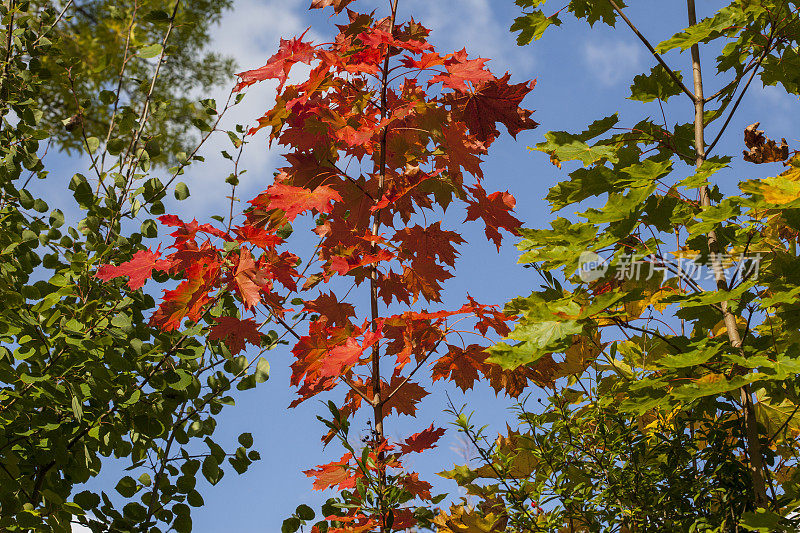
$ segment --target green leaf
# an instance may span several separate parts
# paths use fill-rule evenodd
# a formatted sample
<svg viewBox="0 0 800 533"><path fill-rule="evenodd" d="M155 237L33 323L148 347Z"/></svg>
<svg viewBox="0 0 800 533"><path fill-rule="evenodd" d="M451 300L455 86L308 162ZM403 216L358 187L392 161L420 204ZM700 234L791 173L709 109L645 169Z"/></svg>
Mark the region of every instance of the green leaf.
<svg viewBox="0 0 800 533"><path fill-rule="evenodd" d="M124 497L129 498L133 496L138 490L138 486L136 482L133 478L129 476L125 476L118 482L116 486L116 490Z"/></svg>
<svg viewBox="0 0 800 533"><path fill-rule="evenodd" d="M251 433L242 433L238 438L239 443L246 448L249 448L253 446L253 437Z"/></svg>
<svg viewBox="0 0 800 533"><path fill-rule="evenodd" d="M739 525L753 531L761 533L770 533L776 531L781 520L782 516L773 512L760 508L753 512L747 512L743 513Z"/></svg>
<svg viewBox="0 0 800 533"><path fill-rule="evenodd" d="M270 369L270 365L268 361L263 358L259 358L256 367L254 374L257 383L261 383L265 382L269 379Z"/></svg>
<svg viewBox="0 0 800 533"><path fill-rule="evenodd" d="M295 533L300 528L301 524L301 520L296 517L291 517L284 520L281 527L281 533Z"/></svg>
<svg viewBox="0 0 800 533"><path fill-rule="evenodd" d="M687 50L692 46L701 42L707 42L729 31L735 31L735 26L743 21L743 14L737 9L733 7L727 7L717 12L714 17L707 18L664 41L655 47L656 51L661 55L673 49L678 48L682 50Z"/></svg>
<svg viewBox="0 0 800 533"><path fill-rule="evenodd" d="M171 19L170 15L166 11L159 9L155 9L146 13L144 17L145 21L153 23L168 23Z"/></svg>
<svg viewBox="0 0 800 533"><path fill-rule="evenodd" d="M224 472L219 468L219 464L213 455L209 455L203 460L201 471L203 475L211 485L215 485L220 481L224 474Z"/></svg>
<svg viewBox="0 0 800 533"><path fill-rule="evenodd" d="M151 58L158 56L162 53L163 49L162 45L158 43L141 48L138 52L139 56L146 59Z"/></svg>
<svg viewBox="0 0 800 533"><path fill-rule="evenodd" d="M526 13L521 16L516 18L511 28L511 32L519 32L517 39L517 43L520 47L526 45L533 41L541 38L547 28L552 25L558 26L562 25L560 20L556 15L546 16L541 10L536 10L531 13Z"/></svg>
<svg viewBox="0 0 800 533"><path fill-rule="evenodd" d="M545 134L546 142L538 143L535 148L528 149L545 152L550 155L552 160L556 162L578 160L586 166L605 160L615 164L619 160L616 154L617 150L614 146L600 144L590 145L585 142L578 136L566 132L552 131Z"/></svg>
<svg viewBox="0 0 800 533"><path fill-rule="evenodd" d="M190 506L195 507L201 507L204 505L204 501L200 493L195 490L191 490L187 495L187 502Z"/></svg>
<svg viewBox="0 0 800 533"><path fill-rule="evenodd" d="M93 154L98 148L100 144L100 140L96 137L88 137L85 142L86 142L86 145L88 152Z"/></svg>
<svg viewBox="0 0 800 533"><path fill-rule="evenodd" d="M682 89L672 78L664 67L659 64L652 68L650 74L646 75L644 74L636 76L631 87L631 95L628 99L644 102L649 102L656 100L667 101L670 97L678 95L682 93ZM674 71L680 81L684 81L680 71Z"/></svg>
<svg viewBox="0 0 800 533"><path fill-rule="evenodd" d="M316 515L312 508L304 504L300 504L296 509L296 513L298 517L302 520L307 521L313 520Z"/></svg>
<svg viewBox="0 0 800 533"><path fill-rule="evenodd" d="M182 369L177 369L176 373L178 376L178 380L170 383L170 387L176 390L184 390L191 384L193 379L191 374Z"/></svg>
<svg viewBox="0 0 800 533"><path fill-rule="evenodd" d="M554 348L558 346L560 342L575 334L581 333L582 329L582 325L573 320L559 321L550 320L539 322L519 324L508 337L515 340L524 341L537 348L542 349Z"/></svg>
<svg viewBox="0 0 800 533"><path fill-rule="evenodd" d="M179 182L175 187L174 195L177 200L184 200L189 197L190 193L187 185L183 182Z"/></svg>
<svg viewBox="0 0 800 533"><path fill-rule="evenodd" d="M606 0L572 0L569 5L570 10L577 18L585 18L591 26L598 21L602 20L607 25L614 27L616 20L616 12L611 4ZM617 4L621 9L627 6L622 0L617 0Z"/></svg>

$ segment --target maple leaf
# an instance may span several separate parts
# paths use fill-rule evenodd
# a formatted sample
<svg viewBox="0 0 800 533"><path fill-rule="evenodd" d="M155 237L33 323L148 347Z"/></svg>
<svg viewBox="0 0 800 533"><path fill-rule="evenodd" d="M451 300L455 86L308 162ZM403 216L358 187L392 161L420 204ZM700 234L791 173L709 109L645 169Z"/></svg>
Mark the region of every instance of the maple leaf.
<svg viewBox="0 0 800 533"><path fill-rule="evenodd" d="M233 356L244 350L246 341L259 347L261 342L261 335L254 320L250 319L245 320L241 320L235 317L220 317L215 319L217 323L212 329L209 335L209 340L215 340L224 339L225 343Z"/></svg>
<svg viewBox="0 0 800 533"><path fill-rule="evenodd" d="M305 302L305 309L318 314L326 318L329 324L336 326L344 326L350 322L348 317L355 317L355 309L353 305L345 302L340 302L334 294L329 292L328 294L320 294L316 299Z"/></svg>
<svg viewBox="0 0 800 533"><path fill-rule="evenodd" d="M185 317L196 322L202 315L205 305L211 301L208 293L215 283L219 274L218 266L195 263L186 272L186 279L179 284L176 289L164 291L161 304L151 318L151 324L155 325L166 331L176 330L180 325L181 320Z"/></svg>
<svg viewBox="0 0 800 533"><path fill-rule="evenodd" d="M250 224L234 228L239 243L246 242L265 250L274 248L284 241L275 233Z"/></svg>
<svg viewBox="0 0 800 533"><path fill-rule="evenodd" d="M338 485L338 489L342 490L355 488L356 481L360 476L358 469L350 469L349 464L353 454L347 453L339 460L324 465L320 465L315 469L303 471L308 477L314 477L313 488L316 490L323 490Z"/></svg>
<svg viewBox="0 0 800 533"><path fill-rule="evenodd" d="M498 335L505 338L511 332L508 322L512 321L515 317L507 315L497 310L495 306L489 306L478 303L472 297L468 295L468 301L470 302L462 307L462 312L469 312L475 314L478 319L476 323L475 327L484 337L487 333L489 328L493 328Z"/></svg>
<svg viewBox="0 0 800 533"><path fill-rule="evenodd" d="M261 302L260 293L260 286L255 281L259 281L256 272L255 264L253 257L248 248L242 247L240 252L239 261L234 276L234 280L239 293L244 303L245 309L249 309L257 305Z"/></svg>
<svg viewBox="0 0 800 533"><path fill-rule="evenodd" d="M315 56L315 47L310 43L301 41L308 30L300 36L289 40L281 39L279 50L269 58L266 64L259 68L235 74L241 79L232 91L237 92L259 81L270 79L279 79L278 93L281 92L293 65L299 62L310 64Z"/></svg>
<svg viewBox="0 0 800 533"><path fill-rule="evenodd" d="M326 7L332 6L336 14L340 13L347 5L355 0L312 0L311 7L308 9L322 9Z"/></svg>
<svg viewBox="0 0 800 533"><path fill-rule="evenodd" d="M349 337L343 345L337 346L329 351L323 361L318 375L323 378L338 376L344 372L344 369L357 363L365 351L379 341L383 337L382 330L382 324L378 324L376 331L367 330L364 335L362 344L359 344L355 337ZM366 328L367 324L363 326Z"/></svg>
<svg viewBox="0 0 800 533"><path fill-rule="evenodd" d="M430 52L421 54L420 59L416 60L411 56L406 55L399 61L404 67L423 70L429 69L440 66L443 66L446 59L435 52Z"/></svg>
<svg viewBox="0 0 800 533"><path fill-rule="evenodd" d="M474 93L450 94L445 97L444 102L452 106L456 119L465 122L470 131L479 140L490 144L500 133L495 126L498 122L504 124L511 135L516 139L516 134L524 130L535 129L539 124L530 118L532 111L519 108L521 102L533 89L536 81L509 85L510 74L506 73L502 78L490 80L478 87Z"/></svg>
<svg viewBox="0 0 800 533"><path fill-rule="evenodd" d="M502 227L514 235L518 235L518 231L522 224L519 220L510 214L513 210L516 202L513 196L507 192L496 192L487 196L485 191L479 183L476 187L466 187L473 194L473 199L467 199L468 204L466 221L472 221L482 218L486 226L485 231L486 236L496 244L498 252L502 241L502 237L498 230Z"/></svg>
<svg viewBox="0 0 800 533"><path fill-rule="evenodd" d="M430 427L405 439L404 443L400 443L400 450L402 454L413 453L420 453L425 450L437 447L436 442L445 434L445 429L441 428L434 429L433 423Z"/></svg>
<svg viewBox="0 0 800 533"><path fill-rule="evenodd" d="M455 266L455 261L458 254L453 244L462 244L466 242L457 232L441 230L441 222L437 222L425 228L416 225L412 228L404 228L396 232L391 240L400 243L400 247L404 254L410 254L439 258L439 260L451 266Z"/></svg>
<svg viewBox="0 0 800 533"><path fill-rule="evenodd" d="M393 299L400 303L410 304L411 298L406 286L404 285L402 276L390 270L387 274L379 273L377 284L379 297L382 298L386 305L391 304Z"/></svg>
<svg viewBox="0 0 800 533"><path fill-rule="evenodd" d="M389 384L385 383L383 389L385 398L391 396L382 406L384 416L389 416L394 409L398 414L411 416L415 416L417 409L416 404L426 396L430 394L416 383L409 381L403 384L404 379L397 375L393 375Z"/></svg>
<svg viewBox="0 0 800 533"><path fill-rule="evenodd" d="M340 194L327 186L321 185L312 190L306 188L276 183L270 187L253 200L249 202L255 206L272 209L279 209L285 212L285 218L291 222L301 213L307 210L313 209L321 213L329 213L332 208L332 202L342 200Z"/></svg>
<svg viewBox="0 0 800 533"><path fill-rule="evenodd" d="M227 241L232 240L230 236L225 232L216 228L209 224L199 224L195 218L189 223L183 222L180 218L175 215L161 215L158 219L163 225L180 228L171 234L176 240L173 247L183 244L187 241L195 239L197 233L202 232L221 238Z"/></svg>
<svg viewBox="0 0 800 533"><path fill-rule="evenodd" d="M123 276L130 276L127 285L132 290L136 290L142 287L151 276L153 270L165 271L169 270L172 264L171 261L159 259L161 255L160 251L153 252L149 249L136 252L130 261L123 263L118 266L110 265L104 265L99 268L95 276L104 281Z"/></svg>
<svg viewBox="0 0 800 533"><path fill-rule="evenodd" d="M431 498L430 490L432 489L432 485L429 483L419 479L419 474L415 472L404 476L401 482L406 490L414 496L427 500ZM409 525L416 525L416 520L414 523ZM394 525L398 525L396 521Z"/></svg>
<svg viewBox="0 0 800 533"><path fill-rule="evenodd" d="M437 361L432 369L432 377L433 381L444 378L452 380L455 384L465 392L473 387L474 383L479 377L479 370L483 369L488 355L483 347L474 343L465 349L448 344L448 352Z"/></svg>
<svg viewBox="0 0 800 533"><path fill-rule="evenodd" d="M467 82L477 86L484 82L494 79L493 74L483 68L488 59L480 58L471 60L467 59L466 49L462 49L459 53L458 51L445 61L445 67L448 74L441 74L432 77L429 81L429 86L441 81L444 87L453 89L467 93L470 89Z"/></svg>
<svg viewBox="0 0 800 533"><path fill-rule="evenodd" d="M521 366L513 370L505 370L500 365L492 364L485 364L482 369L483 374L490 380L490 385L498 395L502 390L510 397L515 398L522 394L528 386L528 382L536 376L536 372L527 366Z"/></svg>
<svg viewBox="0 0 800 533"><path fill-rule="evenodd" d="M462 122L450 122L443 128L444 140L444 144L443 148L446 155L440 156L447 161L449 170L451 175L455 175L459 174L462 167L473 175L478 178L482 178L483 174L480 166L481 162L480 155L486 153L486 149L483 143L471 137L466 134L466 125Z"/></svg>

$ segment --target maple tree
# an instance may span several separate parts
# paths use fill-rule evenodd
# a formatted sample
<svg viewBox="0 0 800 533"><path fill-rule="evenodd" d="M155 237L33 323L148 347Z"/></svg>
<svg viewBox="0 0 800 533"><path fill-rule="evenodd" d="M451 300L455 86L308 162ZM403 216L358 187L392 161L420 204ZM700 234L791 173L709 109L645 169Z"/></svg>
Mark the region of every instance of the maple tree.
<svg viewBox="0 0 800 533"><path fill-rule="evenodd" d="M339 499L313 531L389 531L430 524L438 498L431 495L431 485L403 468L404 455L434 447L444 430L433 426L398 443L385 438L384 419L393 414L415 415L418 403L428 394L417 380L422 369L430 366L432 380L449 379L466 391L482 373L496 389L517 397L539 375L526 369L508 370L487 361L484 346L508 334L511 316L467 296L465 305L455 310L428 310L425 306L440 304L444 281L453 277L462 237L437 220L455 200L465 205L467 221L481 221L488 239L499 248L505 233L516 237L521 223L512 214L516 202L509 192L486 192L480 165L503 125L512 136L538 125L520 105L535 83L509 84L510 75L497 77L486 68L487 59L469 57L465 49L441 56L427 40L430 31L414 20L397 22L397 0L392 1L386 18L353 11L351 1L314 1L312 8L332 7L347 16L332 43L312 44L303 35L280 43L279 49L262 67L239 74L235 92L269 78L280 82L275 104L248 133L269 127L269 141L288 148L287 165L278 170L273 183L251 201L240 223L222 229L164 214L159 221L176 229L167 253L144 251L122 265L101 267L96 276L106 280L128 276L130 288L139 287L152 272L164 272L180 283L165 292L150 322L168 332L199 322L217 300L235 298L241 308L235 314L219 315L208 339L225 345L231 354L239 353L268 324L277 324L294 338L291 384L298 388L294 406L327 391L347 389L341 405L331 402L326 443L337 438L348 452L338 461L307 470L315 489L338 488ZM362 407L372 412L371 433L362 451L348 441L349 419ZM292 248L291 229L302 216L312 221L317 243L309 255ZM311 71L300 83L287 83L293 66L306 63ZM295 531L309 512L299 509L284 527ZM363 309L346 299L362 289L370 304ZM484 344L463 344L466 335L476 335Z"/></svg>

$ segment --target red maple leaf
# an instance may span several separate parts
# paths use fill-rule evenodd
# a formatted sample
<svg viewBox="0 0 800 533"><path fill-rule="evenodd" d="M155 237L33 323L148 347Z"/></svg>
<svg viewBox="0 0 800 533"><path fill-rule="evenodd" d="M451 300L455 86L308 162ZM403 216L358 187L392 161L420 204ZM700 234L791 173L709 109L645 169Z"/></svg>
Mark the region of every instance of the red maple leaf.
<svg viewBox="0 0 800 533"><path fill-rule="evenodd" d="M535 85L535 81L509 85L510 74L506 73L502 78L489 80L478 87L474 93L450 94L444 98L444 102L451 105L456 119L465 122L471 132L478 140L489 143L500 134L496 127L497 122L504 124L510 134L514 137L521 131L535 128L539 125L530 117L532 111L520 108L519 105L526 95L532 91Z"/></svg>
<svg viewBox="0 0 800 533"><path fill-rule="evenodd" d="M280 93L293 65L299 62L310 64L315 56L316 48L310 43L301 41L307 31L300 36L289 40L281 39L279 49L262 67L236 74L240 80L233 90L237 92L259 81L270 79L279 79L279 84L278 92Z"/></svg>
<svg viewBox="0 0 800 533"><path fill-rule="evenodd" d="M320 294L316 299L305 302L305 309L318 314L326 318L329 324L336 326L344 326L350 322L348 317L355 317L355 309L353 305L345 302L340 302L336 296L332 293Z"/></svg>
<svg viewBox="0 0 800 533"><path fill-rule="evenodd" d="M171 261L159 259L161 255L160 251L153 252L149 249L136 252L130 261L123 263L118 266L110 265L104 265L99 268L95 276L104 281L123 276L130 276L127 284L131 290L136 290L142 287L151 276L153 270L168 271L172 264Z"/></svg>
<svg viewBox="0 0 800 533"><path fill-rule="evenodd" d="M238 242L246 242L265 250L274 248L284 241L276 234L259 227L249 224L245 225L234 229Z"/></svg>
<svg viewBox="0 0 800 533"><path fill-rule="evenodd" d="M471 88L467 85L467 81L476 87L487 81L494 79L494 75L484 68L485 63L490 60L483 58L469 60L465 49L458 51L445 61L446 74L440 74L431 78L429 82L429 86L438 82L442 82L444 87L454 89L463 92L468 92Z"/></svg>
<svg viewBox="0 0 800 533"><path fill-rule="evenodd" d="M413 453L411 452L419 453L425 450L437 447L436 442L445 434L445 429L441 428L434 429L433 423L430 427L405 439L404 443L400 443L400 450L402 454Z"/></svg>
<svg viewBox="0 0 800 533"><path fill-rule="evenodd" d="M474 383L479 377L479 370L481 370L488 355L483 347L474 343L465 349L448 344L448 352L435 363L432 370L432 377L433 381L444 378L452 380L456 385L464 391L471 389Z"/></svg>
<svg viewBox="0 0 800 533"><path fill-rule="evenodd" d="M514 235L519 235L518 231L522 224L517 218L510 214L513 210L516 202L513 196L508 192L496 192L487 196L485 191L479 183L473 187L466 187L472 193L473 199L467 199L468 204L466 221L483 220L486 226L485 231L486 236L495 243L499 251L502 240L499 228L505 229Z"/></svg>
<svg viewBox="0 0 800 533"><path fill-rule="evenodd" d="M234 276L234 281L237 289L244 303L245 309L249 309L261 302L260 293L260 286L264 283L258 278L252 254L245 246L241 248L238 264ZM260 280L262 283L255 283Z"/></svg>
<svg viewBox="0 0 800 533"><path fill-rule="evenodd" d="M313 209L321 213L329 213L332 208L332 202L341 200L340 194L327 186L321 185L312 190L306 188L276 183L270 187L253 200L249 202L255 206L272 209L279 209L285 212L285 217L291 222L300 214L308 210Z"/></svg>
<svg viewBox="0 0 800 533"><path fill-rule="evenodd" d="M406 55L399 61L404 67L423 70L445 65L444 64L446 59L435 52L430 52L421 54L420 59L416 60L411 56Z"/></svg>
<svg viewBox="0 0 800 533"><path fill-rule="evenodd" d="M397 375L393 375L389 384L385 383L382 388L384 396L390 399L383 404L383 412L384 416L389 416L394 409L398 414L411 416L415 416L417 409L416 404L429 394L418 384L411 381L403 383L405 379Z"/></svg>
<svg viewBox="0 0 800 533"><path fill-rule="evenodd" d="M404 264L403 282L415 301L415 303L421 294L428 302L441 302L440 292L442 291L441 282L453 277L445 268L430 258L421 257L414 260L410 266Z"/></svg>
<svg viewBox="0 0 800 533"><path fill-rule="evenodd" d="M490 328L494 329L496 333L502 337L506 337L510 332L510 328L508 324L516 317L507 315L497 310L496 306L491 306L480 304L468 295L468 301L470 302L462 307L462 311L473 313L478 318L475 327L481 334L485 336Z"/></svg>
<svg viewBox="0 0 800 533"><path fill-rule="evenodd" d="M437 257L446 264L454 267L457 254L454 244L462 244L466 242L457 232L441 230L441 222L437 222L425 228L418 225L397 231L391 240L399 243L403 255Z"/></svg>
<svg viewBox="0 0 800 533"><path fill-rule="evenodd" d="M198 233L201 232L221 238L227 241L231 241L231 237L225 232L216 228L209 224L199 224L195 218L189 223L183 222L180 218L175 215L161 215L158 219L163 225L180 228L171 234L175 239L174 247L178 247L188 241L193 241Z"/></svg>
<svg viewBox="0 0 800 533"><path fill-rule="evenodd" d="M330 6L332 6L337 14L341 12L347 5L355 0L312 0L310 9L321 9Z"/></svg>
<svg viewBox="0 0 800 533"><path fill-rule="evenodd" d="M364 334L363 341L360 345L354 336L349 337L343 345L337 346L331 349L323 361L318 375L323 378L339 376L344 373L345 369L357 363L365 351L371 347L383 337L381 329L381 325L379 325L376 331L367 330Z"/></svg>
<svg viewBox="0 0 800 533"><path fill-rule="evenodd" d="M209 335L209 340L215 340L224 339L225 343L233 356L244 350L246 341L259 347L261 342L261 335L254 320L250 319L242 320L235 317L221 317L214 319L218 322L212 329Z"/></svg>
<svg viewBox="0 0 800 533"><path fill-rule="evenodd" d="M209 292L217 282L219 275L219 267L215 264L210 265L199 263L194 263L185 272L186 278L173 290L164 291L161 304L151 318L151 323L160 327L167 332L178 328L182 319L187 318L196 322L202 315L205 307L211 300Z"/></svg>
<svg viewBox="0 0 800 533"><path fill-rule="evenodd" d="M483 174L480 166L481 162L480 155L486 153L486 149L483 143L466 134L467 126L462 122L452 122L445 125L443 129L445 154L439 158L447 162L447 166L451 175L458 175L462 167L478 178L482 178Z"/></svg>
<svg viewBox="0 0 800 533"><path fill-rule="evenodd" d="M405 489L414 496L428 501L431 497L431 493L432 485L425 481L419 479L419 474L415 472L403 477L402 482ZM412 526L417 524L416 520L413 522L408 525ZM398 525L396 521L394 525Z"/></svg>

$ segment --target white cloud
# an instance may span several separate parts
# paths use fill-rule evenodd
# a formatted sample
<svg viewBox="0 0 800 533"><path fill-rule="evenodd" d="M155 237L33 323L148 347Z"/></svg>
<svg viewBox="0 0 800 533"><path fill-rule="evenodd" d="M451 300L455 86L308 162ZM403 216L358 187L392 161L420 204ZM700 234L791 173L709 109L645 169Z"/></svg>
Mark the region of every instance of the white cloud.
<svg viewBox="0 0 800 533"><path fill-rule="evenodd" d="M239 71L249 70L263 66L269 57L276 52L281 38L290 38L300 34L308 27L302 16L307 7L307 0L241 0L236 2L235 8L227 13L213 33L209 48L234 58ZM219 155L223 149L235 156L235 150L224 130L233 130L237 123L249 127L255 125L259 117L269 110L276 94L277 81L265 81L247 88L244 100L227 112L218 127L222 131L213 133L200 152L207 160L187 169L186 176L181 178L188 184L192 195L190 200L176 205L175 210L181 215L200 218L212 214L224 214L229 200L223 197L230 195L230 186L223 181L233 170L233 164ZM280 165L279 152L267 146L267 130L249 138L250 143L245 149L238 168L248 170L241 177L236 196L246 201L270 184L274 167ZM233 78L228 83L205 95L197 95L198 98L214 98L221 111L235 82ZM302 76L304 65L299 65L291 78ZM305 38L320 41L310 33Z"/></svg>
<svg viewBox="0 0 800 533"><path fill-rule="evenodd" d="M495 74L500 75L507 70L529 70L533 65L533 55L529 48L524 54L516 51L515 37L509 31L511 20L501 20L501 13L507 12L506 6L496 0L462 0L458 2L447 1L413 0L401 6L400 19L406 19L410 13L424 26L432 30L431 40L440 50L442 54L466 48L472 56L478 56L492 59L487 65Z"/></svg>
<svg viewBox="0 0 800 533"><path fill-rule="evenodd" d="M634 43L617 40L605 40L603 41L587 41L583 48L583 59L589 71L601 85L612 86L622 82L628 82L635 73L641 70L642 54L640 46Z"/></svg>

